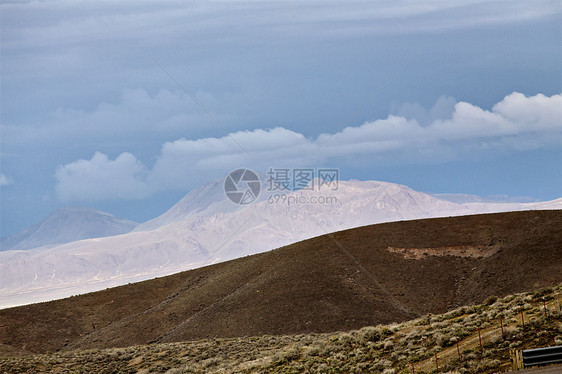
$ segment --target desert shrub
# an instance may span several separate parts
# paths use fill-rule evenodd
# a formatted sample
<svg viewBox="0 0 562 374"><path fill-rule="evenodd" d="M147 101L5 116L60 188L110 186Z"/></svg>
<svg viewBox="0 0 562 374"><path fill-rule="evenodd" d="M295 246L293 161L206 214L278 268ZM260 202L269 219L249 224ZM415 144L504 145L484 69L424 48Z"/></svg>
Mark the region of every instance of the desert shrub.
<svg viewBox="0 0 562 374"><path fill-rule="evenodd" d="M327 373L329 371L328 368L327 364L323 363L316 367L316 369L311 372L315 373Z"/></svg>
<svg viewBox="0 0 562 374"><path fill-rule="evenodd" d="M447 334L445 334L437 333L435 339L438 346L442 347L446 347L452 345L453 343L452 341L453 337Z"/></svg>
<svg viewBox="0 0 562 374"><path fill-rule="evenodd" d="M355 340L352 335L347 333L344 333L339 336L339 343L345 346L349 346L353 344L355 341Z"/></svg>
<svg viewBox="0 0 562 374"><path fill-rule="evenodd" d="M518 329L515 327L511 326L507 326L505 327L504 328L504 333L506 340L515 340L518 336Z"/></svg>
<svg viewBox="0 0 562 374"><path fill-rule="evenodd" d="M371 327L366 327L359 330L359 333L362 339L363 340L367 342L376 342L380 340L382 335L380 330L379 328L370 326Z"/></svg>
<svg viewBox="0 0 562 374"><path fill-rule="evenodd" d="M503 342L503 338L502 338L501 334L497 334L499 335L493 335L489 340L490 343L494 345L497 345Z"/></svg>
<svg viewBox="0 0 562 374"><path fill-rule="evenodd" d="M527 321L526 322L526 326L533 329L537 329L541 328L544 324L545 323L545 319L544 315L540 314L538 316Z"/></svg>
<svg viewBox="0 0 562 374"><path fill-rule="evenodd" d="M337 351L341 348L339 346L333 343L327 343L329 344L324 344L321 349L320 355L323 356L328 356L332 354L332 353Z"/></svg>
<svg viewBox="0 0 562 374"><path fill-rule="evenodd" d="M180 374L185 372L184 369L180 368L173 368L168 370L167 370L165 374Z"/></svg>
<svg viewBox="0 0 562 374"><path fill-rule="evenodd" d="M386 327L383 327L381 330L381 336L385 337L389 336L393 334L393 331L390 329Z"/></svg>
<svg viewBox="0 0 562 374"><path fill-rule="evenodd" d="M274 355L273 360L274 358L274 362L273 365L276 366L283 365L288 363L299 358L301 355L300 350L297 348L290 348L286 350L284 350Z"/></svg>
<svg viewBox="0 0 562 374"><path fill-rule="evenodd" d="M495 359L481 359L476 366L476 370L478 371L482 371L493 368L497 367L501 362L499 360Z"/></svg>
<svg viewBox="0 0 562 374"><path fill-rule="evenodd" d="M510 348L514 348L518 347L523 344L522 341L515 341L511 342L509 346Z"/></svg>
<svg viewBox="0 0 562 374"><path fill-rule="evenodd" d="M532 298L535 300L541 299L544 297L553 293L553 290L549 288L545 288L538 290L533 293Z"/></svg>
<svg viewBox="0 0 562 374"><path fill-rule="evenodd" d="M498 297L496 296L489 296L484 302L485 305L489 306L495 303L498 299Z"/></svg>
<svg viewBox="0 0 562 374"><path fill-rule="evenodd" d="M418 323L418 325L426 325L430 324L431 320L431 314L427 314L419 318Z"/></svg>
<svg viewBox="0 0 562 374"><path fill-rule="evenodd" d="M388 339L384 341L384 344L383 349L386 351L391 350L394 346L394 342L390 339Z"/></svg>
<svg viewBox="0 0 562 374"><path fill-rule="evenodd" d="M321 352L322 352L320 347L318 346L311 346L306 352L307 355L310 356L314 357L315 356L319 356Z"/></svg>

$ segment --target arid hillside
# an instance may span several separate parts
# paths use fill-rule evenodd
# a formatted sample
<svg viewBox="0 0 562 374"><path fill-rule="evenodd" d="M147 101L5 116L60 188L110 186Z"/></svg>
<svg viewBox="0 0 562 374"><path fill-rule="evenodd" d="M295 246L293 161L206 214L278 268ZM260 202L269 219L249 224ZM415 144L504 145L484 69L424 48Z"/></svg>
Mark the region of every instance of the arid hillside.
<svg viewBox="0 0 562 374"><path fill-rule="evenodd" d="M341 331L381 324L406 321L430 313L443 313L456 307L483 302L490 295L501 296L559 284L562 280L562 211L528 211L399 222L368 226L326 235L268 252L148 281L51 302L0 310L0 355L14 355L76 349L123 347L141 344L176 342L196 339Z"/></svg>
<svg viewBox="0 0 562 374"><path fill-rule="evenodd" d="M51 373L98 373L102 374L123 373L139 374L154 373L178 374L183 373L355 373L412 374L435 373L438 365L440 373L469 374L506 372L513 368L511 351L558 345L562 345L562 313L560 307L562 285L509 296L502 298L490 297L481 305L464 306L439 315L427 315L406 322L364 327L357 330L321 333L222 338L170 343L159 343L118 348L76 350L14 357L0 357L0 373L20 374ZM560 373L562 364L545 368L547 373Z"/></svg>

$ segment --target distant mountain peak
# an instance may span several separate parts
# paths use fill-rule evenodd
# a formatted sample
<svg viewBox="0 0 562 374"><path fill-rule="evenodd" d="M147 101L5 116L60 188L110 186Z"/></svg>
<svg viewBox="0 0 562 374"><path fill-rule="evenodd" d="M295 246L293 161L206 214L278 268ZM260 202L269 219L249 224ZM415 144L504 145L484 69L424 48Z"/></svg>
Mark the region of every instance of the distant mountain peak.
<svg viewBox="0 0 562 374"><path fill-rule="evenodd" d="M224 192L223 179L215 179L200 187L193 189L188 193L170 209L161 215L137 226L133 231L144 231L153 230L166 225L195 215L202 216L209 216L218 213L226 213L234 211L241 207L228 200Z"/></svg>
<svg viewBox="0 0 562 374"><path fill-rule="evenodd" d="M136 227L137 223L127 220L121 219L111 214L90 208L73 206L57 209L42 221L31 226L23 231L16 234L6 239L1 242L1 249L6 250L15 249L19 250L67 243L79 240L92 238L112 236L126 233Z"/></svg>

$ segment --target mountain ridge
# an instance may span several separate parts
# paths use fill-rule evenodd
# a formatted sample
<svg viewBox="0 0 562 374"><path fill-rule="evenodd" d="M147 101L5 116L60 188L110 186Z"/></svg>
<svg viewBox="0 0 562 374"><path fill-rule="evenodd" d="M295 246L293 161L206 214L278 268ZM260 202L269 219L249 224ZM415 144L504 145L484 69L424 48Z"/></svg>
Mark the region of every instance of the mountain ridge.
<svg viewBox="0 0 562 374"><path fill-rule="evenodd" d="M168 276L60 300L0 310L0 350L37 352L78 349L117 347L158 342L173 342L206 338L338 331L385 323L404 321L420 315L441 313L459 306L483 302L490 295L500 296L558 284L562 281L562 263L553 260L562 257L562 211L555 210L486 214L385 223L346 230L303 241L271 251L199 268ZM399 249L426 251L415 259ZM466 248L475 248L479 253L467 255ZM440 250L444 253L430 253L428 249Z"/></svg>
<svg viewBox="0 0 562 374"><path fill-rule="evenodd" d="M174 218L169 223L147 230L138 230L113 237L83 240L50 248L41 248L24 253L15 251L0 253L0 307L4 307L54 299L156 277L269 250L331 232L377 223L435 217L464 215L509 210L562 208L562 201L527 204L505 203L483 204L457 204L441 200L401 185L386 182L368 181L339 181L337 191L328 190L316 191L303 190L287 193L284 201L261 197L261 201L227 212L211 212L222 203L233 205L224 195L219 181L214 181L208 187L189 194L168 211L176 212L164 217L164 221ZM336 198L327 204L311 203L319 196ZM210 200L196 199L206 194ZM190 199L198 204L189 205Z"/></svg>

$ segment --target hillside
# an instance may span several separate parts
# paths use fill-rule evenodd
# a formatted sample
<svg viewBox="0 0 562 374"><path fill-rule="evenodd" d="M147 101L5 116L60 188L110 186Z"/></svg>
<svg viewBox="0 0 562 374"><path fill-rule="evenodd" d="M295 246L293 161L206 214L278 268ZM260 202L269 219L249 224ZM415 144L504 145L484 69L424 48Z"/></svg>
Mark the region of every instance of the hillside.
<svg viewBox="0 0 562 374"><path fill-rule="evenodd" d="M504 372L511 368L509 349L528 349L562 344L562 314L560 310L561 285L522 294L510 295L503 298L488 298L485 304L461 307L442 315L428 315L400 324L367 326L357 330L319 334L271 335L143 345L124 348L79 350L21 357L0 357L0 372L19 373L60 372L70 371L74 373L254 373L300 373L352 372L357 373L412 373L412 367L418 374L434 372L436 361L441 372L465 374ZM523 309L524 327L520 318ZM559 366L550 368L553 374Z"/></svg>
<svg viewBox="0 0 562 374"><path fill-rule="evenodd" d="M357 228L318 237L272 251L152 280L51 302L0 310L0 354L40 353L57 350L122 347L139 344L173 342L206 338L274 334L291 334L348 330L376 324L405 321L429 313L443 313L455 307L481 302L491 295L501 296L562 283L562 211L528 211L387 223Z"/></svg>
<svg viewBox="0 0 562 374"><path fill-rule="evenodd" d="M378 223L426 218L537 209L562 209L562 199L529 204L509 203L479 203L459 204L451 203L411 189L406 186L385 182L352 180L338 182L337 191L324 186L320 191L303 190L268 199L232 209L233 203L227 200L218 180L193 191L161 216L138 227L132 232L111 237L81 240L47 248L39 248L23 251L0 251L0 308L52 300L176 273L219 262L267 251L331 232ZM331 199L323 203L316 201L319 197Z"/></svg>

